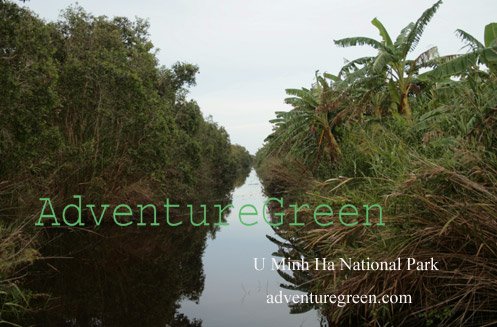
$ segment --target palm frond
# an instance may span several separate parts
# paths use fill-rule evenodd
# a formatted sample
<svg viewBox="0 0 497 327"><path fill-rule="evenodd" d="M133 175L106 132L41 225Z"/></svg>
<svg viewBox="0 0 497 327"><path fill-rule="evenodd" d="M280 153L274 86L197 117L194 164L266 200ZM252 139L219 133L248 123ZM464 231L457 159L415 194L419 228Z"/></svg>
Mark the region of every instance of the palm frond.
<svg viewBox="0 0 497 327"><path fill-rule="evenodd" d="M303 109L312 107L313 108L314 106L309 104L309 102L299 97L287 97L289 98L285 98L284 101L285 103L291 105L295 108L297 108L298 107Z"/></svg>
<svg viewBox="0 0 497 327"><path fill-rule="evenodd" d="M490 23L485 26L484 37L485 47L493 47L497 46L497 23Z"/></svg>
<svg viewBox="0 0 497 327"><path fill-rule="evenodd" d="M380 42L371 38L365 37L352 37L350 38L345 38L338 40L334 40L334 42L337 46L344 47L366 45L370 46L378 50L382 50L386 47Z"/></svg>
<svg viewBox="0 0 497 327"><path fill-rule="evenodd" d="M448 55L444 56L437 56L431 59L425 60L422 62L416 62L414 67L415 60L410 60L406 61L406 65L410 67L410 73L419 74L419 70L423 68L429 68L434 69L441 65L450 61L460 56L458 55ZM419 80L423 81L427 81L427 75L429 71L418 76Z"/></svg>
<svg viewBox="0 0 497 327"><path fill-rule="evenodd" d="M395 57L391 54L386 52L381 52L376 58L373 65L373 70L376 72L382 72L384 69L390 62L395 61Z"/></svg>
<svg viewBox="0 0 497 327"><path fill-rule="evenodd" d="M484 45L480 42L474 37L468 33L460 29L457 29L455 33L460 38L467 43L464 47L471 47L473 51L479 49L484 48Z"/></svg>
<svg viewBox="0 0 497 327"><path fill-rule="evenodd" d="M432 60L439 57L438 48L439 47L435 46L431 48L420 54L413 62L414 66L423 65Z"/></svg>
<svg viewBox="0 0 497 327"><path fill-rule="evenodd" d="M412 22L402 29L399 35L398 35L394 44L395 48L400 48L402 44L406 43L407 37L410 32L414 27L414 23Z"/></svg>
<svg viewBox="0 0 497 327"><path fill-rule="evenodd" d="M381 22L376 18L374 18L371 23L376 27L377 27L384 42L386 46L392 46L393 44L391 39L387 31Z"/></svg>
<svg viewBox="0 0 497 327"><path fill-rule="evenodd" d="M323 76L328 79L334 81L332 82L336 82L340 80L341 79L337 76L329 73L324 73Z"/></svg>
<svg viewBox="0 0 497 327"><path fill-rule="evenodd" d="M312 106L317 106L319 105L319 101L317 97L313 95L312 95L310 91L304 88L300 89L287 89L285 90L288 95L291 95L299 97Z"/></svg>
<svg viewBox="0 0 497 327"><path fill-rule="evenodd" d="M339 76L346 74L349 74L350 72L358 70L357 64L358 65L367 65L372 63L375 57L371 57L370 56L366 57L362 57L348 62L340 69Z"/></svg>
<svg viewBox="0 0 497 327"><path fill-rule="evenodd" d="M435 69L431 71L424 74L423 75L432 79L438 80L449 76L459 76L465 72L471 67L476 66L479 55L479 51L473 52L458 56L454 59L442 64Z"/></svg>
<svg viewBox="0 0 497 327"><path fill-rule="evenodd" d="M438 0L433 6L426 10L416 22L414 26L411 30L407 37L404 49L404 56L415 49L427 24L428 24L433 17L439 7L442 3L442 0Z"/></svg>
<svg viewBox="0 0 497 327"><path fill-rule="evenodd" d="M368 73L370 69L368 66L365 66L361 68L351 72L345 75L344 81L348 84L352 84L353 83L357 80L361 79L367 76L367 72Z"/></svg>

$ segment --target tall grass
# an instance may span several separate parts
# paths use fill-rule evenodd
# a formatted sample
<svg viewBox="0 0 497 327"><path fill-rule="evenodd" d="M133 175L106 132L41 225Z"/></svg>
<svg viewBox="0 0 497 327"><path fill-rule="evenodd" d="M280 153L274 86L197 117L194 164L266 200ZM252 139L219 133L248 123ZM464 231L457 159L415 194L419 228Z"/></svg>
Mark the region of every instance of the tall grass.
<svg viewBox="0 0 497 327"><path fill-rule="evenodd" d="M328 228L317 228L310 212L301 211L298 216L308 220L305 228L296 229L282 228L277 232L291 244L280 246L280 251L290 257L304 256L308 258L323 257L339 264L339 258L366 259L381 261L411 258L421 261L437 260L440 270L426 271L406 270L406 264L401 271L312 271L302 276L301 272L287 277L291 287L319 294L410 294L414 301L410 304L352 304L341 308L328 304L319 306L331 325L404 326L483 326L497 323L497 201L497 135L496 131L497 107L497 78L493 75L473 89L468 81L442 83L412 100L414 112L411 123L395 113L379 119L364 115L356 116L351 123L342 126L340 141L343 157L337 164L324 163L304 182L296 187L298 180L286 177L295 173L283 171L292 160L291 155L261 159L262 175L268 193L275 189L273 180L266 176L278 171L273 177L282 179L281 185L292 185L288 190L301 188L301 192L294 193L300 203L309 203L312 207L324 202L330 205L377 203L383 207L384 226L344 226L336 222ZM307 308L291 308L296 312Z"/></svg>

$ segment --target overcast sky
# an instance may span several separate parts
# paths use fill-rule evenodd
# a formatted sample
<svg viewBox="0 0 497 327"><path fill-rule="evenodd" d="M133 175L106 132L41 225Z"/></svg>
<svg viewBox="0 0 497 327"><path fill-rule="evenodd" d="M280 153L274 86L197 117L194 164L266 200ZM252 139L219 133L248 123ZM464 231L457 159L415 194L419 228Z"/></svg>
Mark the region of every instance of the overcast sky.
<svg viewBox="0 0 497 327"><path fill-rule="evenodd" d="M136 17L147 18L150 23L150 37L155 47L160 49L158 56L161 64L168 66L177 61L183 61L199 65L200 73L197 77L197 86L191 90L190 97L197 101L205 115L212 115L215 121L226 128L233 142L245 146L250 152L255 153L271 130L268 120L273 118L275 111L289 109L283 102L286 88L308 87L312 83L315 71L337 73L344 62L344 58L351 59L376 53L367 47L339 48L334 45L333 40L353 36L366 36L379 39L378 31L370 22L375 16L381 21L394 39L409 22L416 20L422 12L436 2L431 0L404 1L394 0L363 1L359 0L340 1L336 0L244 0L143 0L139 1L89 0L80 0L79 4L87 11L95 15ZM463 45L453 32L458 28L462 29L483 41L483 32L485 24L497 21L497 0L446 0L442 5L426 29L413 56L437 44L440 54L460 53ZM56 20L61 10L75 2L68 0L31 0L25 4L41 17L49 21Z"/></svg>

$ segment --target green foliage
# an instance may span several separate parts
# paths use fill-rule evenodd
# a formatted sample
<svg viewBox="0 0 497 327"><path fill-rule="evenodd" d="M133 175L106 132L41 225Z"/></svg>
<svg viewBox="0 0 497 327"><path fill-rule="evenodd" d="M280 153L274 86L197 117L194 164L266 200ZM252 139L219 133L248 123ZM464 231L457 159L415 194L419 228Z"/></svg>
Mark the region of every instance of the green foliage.
<svg viewBox="0 0 497 327"><path fill-rule="evenodd" d="M30 12L9 1L0 1L0 141L0 255L0 293L11 300L0 300L0 314L14 308L22 314L29 301L17 301L26 290L10 281L19 276L19 270L36 258L37 243L18 235L36 236L31 228L35 213L39 211L39 197L51 197L56 207L77 193L93 204L128 199L130 203L170 198L187 202L203 194L196 189L202 188L211 195L231 189L239 175L248 173L253 158L243 147L231 145L228 133L210 119L204 119L197 102L187 99L188 87L195 85L196 65L179 62L169 67L160 66L148 34L148 22L141 19L132 21L124 17L95 17L77 6L69 7L57 22L45 23Z"/></svg>
<svg viewBox="0 0 497 327"><path fill-rule="evenodd" d="M53 29L45 24L25 10L7 2L0 2L0 86L0 151L0 174L5 174L24 165L28 167L42 157L46 156L60 145L59 131L51 125L57 114L56 109L58 99L55 93L57 74L56 64L53 57L55 49L51 45L51 33Z"/></svg>
<svg viewBox="0 0 497 327"><path fill-rule="evenodd" d="M281 227L276 231L287 243L277 242L279 254L289 258L325 258L338 264L338 258L371 259L377 261L392 261L397 258L436 259L445 267L438 271L423 272L402 270L398 271L314 271L281 276L289 283L288 288L320 294L412 294L413 303L406 305L369 304L365 306L347 306L339 310L334 306L325 304L319 307L330 325L421 326L478 326L495 324L496 289L493 282L497 277L496 263L497 175L497 77L492 65L495 54L495 23L487 25L484 44L461 30L457 32L473 51L465 55L439 58L435 48L430 49L413 60L407 60L407 54L415 48L425 27L440 4L440 0L417 20L404 28L394 42L378 19L372 21L382 39L350 38L335 41L339 46L370 45L379 51L377 56L360 58L345 64L337 76L328 74L317 78L312 88L286 91L293 97L286 100L293 108L287 112L277 112L273 132L257 155L258 172L269 196L284 194L299 203L334 205L376 203L382 206L385 227L370 227L316 226L311 213L303 213L302 218L307 224L302 228ZM341 155L334 158L324 154L320 134L327 129L331 131ZM434 70L420 76L419 68L435 66ZM291 307L292 312L304 311L308 307ZM475 64L484 64L489 70L480 70ZM453 75L463 76L458 80L446 79ZM293 216L292 210L287 211L288 218Z"/></svg>
<svg viewBox="0 0 497 327"><path fill-rule="evenodd" d="M482 43L465 31L459 29L455 32L462 40L466 42L466 47L470 48L471 52L461 55L456 55L450 60L439 65L431 71L425 73L420 77L424 79L440 80L440 79L451 76L471 75L479 74L488 75L479 69L478 70L478 65L485 65L491 73L496 74L497 70L497 23L491 23L485 26L484 39L484 43Z"/></svg>
<svg viewBox="0 0 497 327"><path fill-rule="evenodd" d="M386 271L337 271L333 274L312 271L306 276L299 276L299 282L289 284L303 291L324 294L412 294L413 304L393 306L388 315L382 313L380 305L350 306L338 311L333 306L323 305L320 309L330 323L340 325L348 324L363 325L371 321L378 325L406 323L411 326L435 325L440 326L475 326L493 323L495 316L486 313L495 306L495 289L492 282L497 276L495 267L497 202L495 186L497 181L497 156L495 142L496 113L494 108L497 81L495 77L480 86L481 93L474 93L465 81L431 91L431 96L420 97L412 104L416 111L410 125L400 116L391 116L378 120L370 118L350 123L341 134L340 145L344 150L340 161L335 164L327 163L327 173L314 174L314 178L308 176L306 181L293 180L279 193L301 188L296 201L314 206L325 203L331 206L346 204L379 203L384 210L385 227L369 228L362 226L352 228L333 225L328 228L316 227L311 214L302 215L307 227L300 229L282 229L280 235L294 245L285 257L324 257L331 261L342 257L363 258L384 261L410 257L426 260L432 257L443 262L443 270L430 272ZM261 169L266 189L272 195L276 189L273 178L281 178L280 185L284 185L296 171L294 167L285 168L284 161L275 156L262 160ZM452 287L446 288L447 279L453 280ZM288 212L288 219L293 216L293 212Z"/></svg>
<svg viewBox="0 0 497 327"><path fill-rule="evenodd" d="M232 144L231 147L231 151L233 158L235 167L237 167L238 173L237 171L237 175L243 175L247 173L251 168L253 163L254 158L253 157L244 147L237 144Z"/></svg>
<svg viewBox="0 0 497 327"><path fill-rule="evenodd" d="M30 236L23 233L24 226L18 222L15 224L5 224L7 223L3 218L0 222L0 318L0 324L10 324L11 321L15 320L19 321L29 307L32 295L30 291L19 286L19 269L25 265L33 263L40 255L33 247L33 241ZM0 188L0 195L3 190Z"/></svg>
<svg viewBox="0 0 497 327"><path fill-rule="evenodd" d="M337 140L339 136L338 126L355 113L356 106L350 105L348 91L343 89L343 82L335 76L325 74L321 76L316 75L316 81L311 89L286 89L287 94L293 97L286 98L285 102L293 106L293 110L286 112L276 112L277 118L271 121L275 126L275 131L265 139L269 143L263 150L265 155L273 155L290 156L299 160L310 169L316 169L318 163L322 160L334 162L338 161L342 152Z"/></svg>
<svg viewBox="0 0 497 327"><path fill-rule="evenodd" d="M73 194L83 194L92 200L103 201L105 196L123 196L127 186L140 180L159 185L157 196L165 194L183 196L205 180L218 180L221 185L234 180L232 171L237 169L226 131L210 121L205 120L196 102L187 99L187 87L194 85L198 66L179 62L168 68L159 66L147 33L148 22L139 19L134 22L124 17L95 17L78 7L71 7L64 11L61 20L55 23L45 24L27 11L9 2L2 2L2 58L1 62L2 96L0 152L3 156L0 171L5 176L14 172L22 179L35 172L39 183L62 199L69 197Z"/></svg>
<svg viewBox="0 0 497 327"><path fill-rule="evenodd" d="M382 23L376 18L372 19L372 24L378 29L382 40L380 41L364 37L357 37L335 40L335 44L344 47L360 45L367 45L372 47L378 51L378 56L369 58L371 59L367 62L363 60L363 63L372 64L373 71L378 74L377 78L384 78L390 87L389 89L392 99L399 109L399 113L404 113L409 120L411 116L411 107L407 98L411 85L411 81L418 72L420 68L431 65L431 60L439 56L436 47L426 51L421 54L414 60L407 60L407 55L415 49L420 39L425 28L436 12L442 1L438 1L430 8L425 11L415 23L408 24L400 33L394 44ZM395 88L391 87L395 84Z"/></svg>

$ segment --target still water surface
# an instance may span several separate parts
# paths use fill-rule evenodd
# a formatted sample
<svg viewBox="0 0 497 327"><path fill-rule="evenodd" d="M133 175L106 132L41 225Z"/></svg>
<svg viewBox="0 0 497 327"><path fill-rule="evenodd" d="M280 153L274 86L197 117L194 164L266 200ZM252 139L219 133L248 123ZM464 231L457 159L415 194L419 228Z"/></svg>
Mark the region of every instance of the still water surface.
<svg viewBox="0 0 497 327"><path fill-rule="evenodd" d="M262 191L262 186L254 170L252 170L244 185L234 190L232 200L234 209L226 219L230 226L222 226L213 239L209 239L203 258L205 277L205 288L197 304L193 301L182 301L180 311L191 318L201 319L204 327L253 326L320 326L318 313L314 311L301 314L289 314L289 307L285 304L266 304L267 294L279 294L280 290L285 294L296 294L297 292L280 288L280 283L288 283L279 276L277 272L270 269L271 254L277 250L277 246L266 238L266 234L278 238L271 227L264 221L261 210L267 198ZM238 217L238 211L244 204L252 204L257 208L259 216L247 217L246 222L259 221L255 226L246 226L241 224ZM266 258L266 269L257 272L254 267L254 258Z"/></svg>
<svg viewBox="0 0 497 327"><path fill-rule="evenodd" d="M281 289L286 294L296 294L279 286L285 282L276 272L270 269L271 254L279 249L265 235L275 236L274 230L264 221L261 211L266 200L256 174L253 170L243 185L227 195L212 195L213 199L203 201L199 203L233 204L234 209L224 218L229 226L217 226L195 227L185 222L180 226L140 227L135 225L124 228L112 224L93 229L79 229L56 228L44 230L47 240L41 250L44 259L40 260L27 271L28 288L36 295L32 300L35 308L26 320L20 321L20 325L38 326L105 327L142 326L203 327L262 326L320 326L318 311L292 315L287 304L266 304L267 294L279 294ZM259 210L259 216L246 217L248 221L259 221L255 226L243 226L238 219L238 211L244 204L252 204ZM266 258L266 270L256 272L253 258ZM219 219L219 211L209 213L209 220L216 223Z"/></svg>

